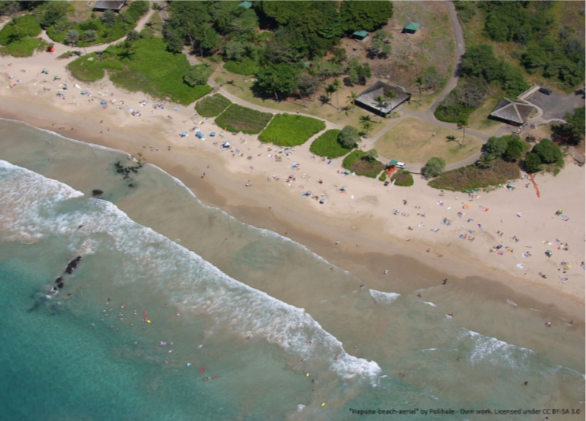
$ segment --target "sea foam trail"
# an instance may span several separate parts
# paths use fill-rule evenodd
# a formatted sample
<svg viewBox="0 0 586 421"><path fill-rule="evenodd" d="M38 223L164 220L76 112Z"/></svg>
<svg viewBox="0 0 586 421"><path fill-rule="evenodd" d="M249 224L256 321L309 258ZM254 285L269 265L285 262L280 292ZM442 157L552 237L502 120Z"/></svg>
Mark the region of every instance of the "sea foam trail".
<svg viewBox="0 0 586 421"><path fill-rule="evenodd" d="M361 378L370 380L373 386L381 370L377 363L348 355L344 350L342 343L326 331L304 310L287 304L230 277L199 256L154 231L135 222L110 202L92 198L86 198L63 211L63 203L84 195L67 186L23 168L0 161L0 203L10 202L10 212L1 211L2 231L0 239L12 241L22 238L23 231L37 239L50 235L59 235L67 239L79 249L87 242L88 237L100 238L99 247L107 247L123 260L115 279L119 284L134 282L149 285L150 290L166 294L184 311L212 316L213 320L238 335L260 337L278 345L297 358L324 364L344 379Z"/></svg>
<svg viewBox="0 0 586 421"><path fill-rule="evenodd" d="M371 289L369 292L372 297L376 302L380 304L384 304L388 305L395 301L395 300L401 296L401 295L397 293L383 292Z"/></svg>

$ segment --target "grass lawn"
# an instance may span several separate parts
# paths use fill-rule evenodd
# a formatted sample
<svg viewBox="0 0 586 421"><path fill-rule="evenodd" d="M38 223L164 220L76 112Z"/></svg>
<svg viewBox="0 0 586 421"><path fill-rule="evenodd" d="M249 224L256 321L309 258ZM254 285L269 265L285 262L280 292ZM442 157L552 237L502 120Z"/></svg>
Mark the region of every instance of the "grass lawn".
<svg viewBox="0 0 586 421"><path fill-rule="evenodd" d="M338 137L341 131L337 129L332 129L325 132L312 142L309 150L316 155L331 158L335 158L343 156L350 152L353 149L345 149L338 141Z"/></svg>
<svg viewBox="0 0 586 421"><path fill-rule="evenodd" d="M166 51L166 42L161 39L154 38L148 40L144 39L135 42L132 47L133 54L128 58L121 58L123 47L110 46L102 56L100 60L95 52L81 57L69 63L68 67L74 77L86 82L92 82L103 78L105 74L104 69L109 69L110 80L118 86L133 92L141 91L160 99L166 99L186 105L191 103L211 92L212 88L207 85L202 85L191 87L183 82L183 75L191 67L183 54L174 54ZM160 63L166 63L162 67Z"/></svg>
<svg viewBox="0 0 586 421"><path fill-rule="evenodd" d="M361 150L355 150L347 156L344 160L342 164L343 167L361 176L365 176L371 178L376 178L385 168L385 164L377 160L372 161L372 162L364 158L366 153Z"/></svg>
<svg viewBox="0 0 586 421"><path fill-rule="evenodd" d="M220 94L215 94L215 95L206 97L197 102L195 106L196 111L202 116L207 117L214 117L220 115L228 106L232 104L231 101Z"/></svg>
<svg viewBox="0 0 586 421"><path fill-rule="evenodd" d="M483 141L466 133L465 147L459 147L462 140L462 131L449 129L433 125L413 117L407 117L388 132L376 142L375 147L381 157L398 160L411 164L424 164L430 158L434 156L443 158L448 164L460 161L480 151ZM457 141L447 141L448 134L456 137ZM436 136L432 136L435 131Z"/></svg>
<svg viewBox="0 0 586 421"><path fill-rule="evenodd" d="M271 119L273 115L269 113L265 113L255 110L243 107L237 104L232 104L218 117L217 117L215 121L218 126L230 132L242 132L248 134L259 134Z"/></svg>
<svg viewBox="0 0 586 421"><path fill-rule="evenodd" d="M507 162L498 158L490 169L481 169L474 164L454 170L445 172L428 183L431 187L448 190L466 192L466 191L500 185L520 177L519 164L514 162Z"/></svg>
<svg viewBox="0 0 586 421"><path fill-rule="evenodd" d="M37 23L37 17L32 15L25 15L20 17L15 18L4 26L0 31L0 45L6 46L11 43L19 41L24 41L26 37L37 37L41 32L41 27L39 23Z"/></svg>
<svg viewBox="0 0 586 421"><path fill-rule="evenodd" d="M303 116L287 114L277 114L273 119L267 128L261 134L258 139L264 142L269 142L281 146L295 146L303 144L311 137L327 127L323 121Z"/></svg>
<svg viewBox="0 0 586 421"><path fill-rule="evenodd" d="M421 106L419 100L419 92L416 90L413 91L410 103L407 102L403 103L401 107L405 109L420 112L424 112L428 111L440 94L442 90L441 87L438 91L432 94L422 94L421 99Z"/></svg>

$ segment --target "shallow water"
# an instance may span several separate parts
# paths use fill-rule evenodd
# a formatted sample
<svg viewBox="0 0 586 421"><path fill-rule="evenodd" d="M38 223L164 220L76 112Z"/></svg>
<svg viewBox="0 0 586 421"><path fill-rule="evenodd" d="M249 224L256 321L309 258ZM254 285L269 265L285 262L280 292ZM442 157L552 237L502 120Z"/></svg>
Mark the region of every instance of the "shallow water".
<svg viewBox="0 0 586 421"><path fill-rule="evenodd" d="M449 416L413 414L410 419L482 419L480 415L460 414L460 409L566 408L584 410L584 339L581 330L564 325L562 319L549 330L542 326L547 315L515 303L521 298L505 290L483 280L470 280L420 289L422 272L413 267L413 276L390 277L388 292L359 287L370 282L332 265L303 246L274 233L245 225L219 210L202 205L181 183L149 164L134 177L132 189L113 169L114 162L131 163L123 153L79 143L14 122L0 120L0 296L3 327L0 331L0 373L3 379L0 395L8 397L0 410L1 419L259 419L355 419L349 409L393 409L453 408L457 414ZM64 275L65 285L54 297L48 290L77 255L84 256L72 275ZM92 188L105 191L101 199L91 198ZM414 264L408 260L394 259L397 265Z"/></svg>

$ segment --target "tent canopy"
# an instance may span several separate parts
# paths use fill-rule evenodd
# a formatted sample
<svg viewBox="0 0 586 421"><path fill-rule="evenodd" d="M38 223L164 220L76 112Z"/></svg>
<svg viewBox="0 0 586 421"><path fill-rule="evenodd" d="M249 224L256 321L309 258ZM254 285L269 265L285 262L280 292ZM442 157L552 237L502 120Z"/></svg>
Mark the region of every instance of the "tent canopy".
<svg viewBox="0 0 586 421"><path fill-rule="evenodd" d="M353 37L354 36L361 39L365 38L369 33L365 30L359 30L361 31L356 31L353 33Z"/></svg>
<svg viewBox="0 0 586 421"><path fill-rule="evenodd" d="M409 22L405 25L404 30L404 32L407 32L414 33L419 29L420 25L419 23Z"/></svg>

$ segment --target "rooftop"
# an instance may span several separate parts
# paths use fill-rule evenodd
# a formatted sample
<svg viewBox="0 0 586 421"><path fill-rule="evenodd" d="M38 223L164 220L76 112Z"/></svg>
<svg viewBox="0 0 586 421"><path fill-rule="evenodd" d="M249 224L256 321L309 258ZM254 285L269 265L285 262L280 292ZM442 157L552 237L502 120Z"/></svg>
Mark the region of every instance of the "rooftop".
<svg viewBox="0 0 586 421"><path fill-rule="evenodd" d="M369 32L365 30L360 30L362 31L355 31L353 34L353 36L361 38L368 36Z"/></svg>
<svg viewBox="0 0 586 421"><path fill-rule="evenodd" d="M127 0L100 0L92 7L95 9L101 9L120 10L124 5L126 1Z"/></svg>
<svg viewBox="0 0 586 421"><path fill-rule="evenodd" d="M409 22L405 25L404 30L404 31L413 32L413 33L417 31L419 29L420 25L419 23Z"/></svg>
<svg viewBox="0 0 586 421"><path fill-rule="evenodd" d="M524 102L512 100L506 98L502 98L494 109L490 114L490 116L503 120L509 121L520 125L526 122L532 112L536 110L534 106Z"/></svg>
<svg viewBox="0 0 586 421"><path fill-rule="evenodd" d="M355 101L377 111L378 113L387 114L404 102L410 98L411 94L405 91L402 87L395 85L391 85L381 81L380 80L360 94L360 95ZM385 95L390 91L394 92L395 96L391 99ZM384 102L381 104L375 99L379 97L384 97Z"/></svg>

